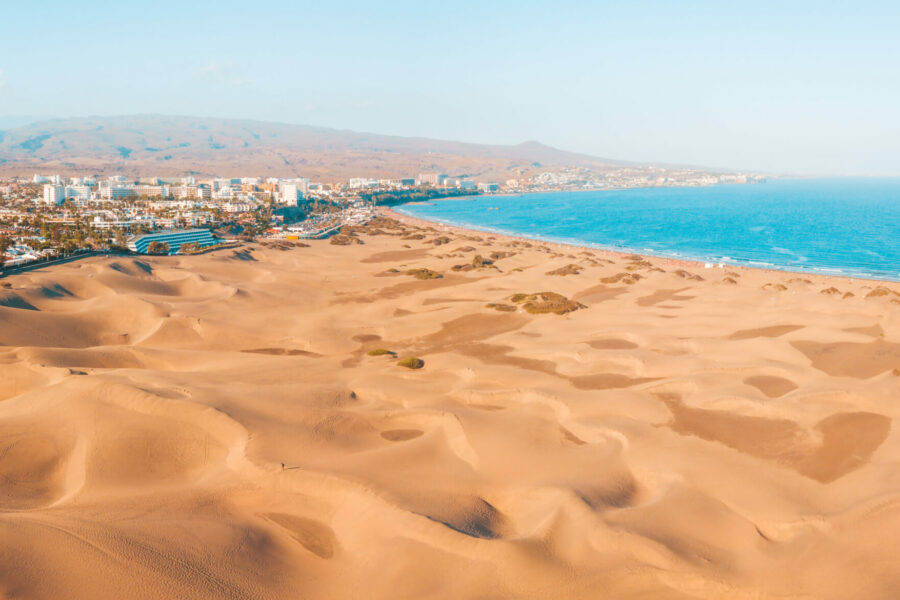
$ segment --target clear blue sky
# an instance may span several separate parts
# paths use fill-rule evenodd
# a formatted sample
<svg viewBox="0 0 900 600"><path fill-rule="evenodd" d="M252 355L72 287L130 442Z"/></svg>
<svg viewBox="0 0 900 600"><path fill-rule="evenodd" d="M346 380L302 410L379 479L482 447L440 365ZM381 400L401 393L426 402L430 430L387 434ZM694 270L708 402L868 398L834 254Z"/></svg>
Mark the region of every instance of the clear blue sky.
<svg viewBox="0 0 900 600"><path fill-rule="evenodd" d="M900 2L847 2L604 2L328 1L314 2L151 1L33 1L3 3L0 42L0 115L70 116L156 113L261 119L387 133L494 143L515 143L532 139L566 149L615 158L804 173L900 175Z"/></svg>

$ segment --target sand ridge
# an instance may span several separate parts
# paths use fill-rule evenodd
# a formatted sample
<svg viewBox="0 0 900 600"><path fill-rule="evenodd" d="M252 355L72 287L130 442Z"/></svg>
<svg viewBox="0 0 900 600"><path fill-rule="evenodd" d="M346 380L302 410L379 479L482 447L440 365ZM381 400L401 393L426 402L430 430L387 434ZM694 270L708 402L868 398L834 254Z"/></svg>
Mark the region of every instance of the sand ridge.
<svg viewBox="0 0 900 600"><path fill-rule="evenodd" d="M351 232L364 244L334 245L322 240L296 247L255 244L193 257L94 258L4 278L0 294L0 598L359 598L759 598L893 598L898 584L894 562L900 525L900 487L895 460L900 444L893 422L900 413L900 305L895 284L703 266L509 238L386 217ZM534 314L516 298L521 295L571 300L572 312ZM414 356L425 361L422 369L404 369L397 361Z"/></svg>

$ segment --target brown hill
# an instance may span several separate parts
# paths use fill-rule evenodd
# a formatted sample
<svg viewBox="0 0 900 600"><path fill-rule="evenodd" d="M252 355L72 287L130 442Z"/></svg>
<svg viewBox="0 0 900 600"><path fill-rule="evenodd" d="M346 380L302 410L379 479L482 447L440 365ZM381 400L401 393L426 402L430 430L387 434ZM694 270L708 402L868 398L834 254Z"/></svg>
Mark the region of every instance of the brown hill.
<svg viewBox="0 0 900 600"><path fill-rule="evenodd" d="M246 173L276 176L304 176L322 180L345 179L350 176L392 177L413 176L425 170L505 179L552 167L576 165L602 170L623 163L562 151L533 141L513 146L475 144L420 138L410 138L260 121L152 115L51 119L0 132L0 172L9 174L33 171L73 174L87 172L100 174L121 173L164 176L191 173L202 175Z"/></svg>

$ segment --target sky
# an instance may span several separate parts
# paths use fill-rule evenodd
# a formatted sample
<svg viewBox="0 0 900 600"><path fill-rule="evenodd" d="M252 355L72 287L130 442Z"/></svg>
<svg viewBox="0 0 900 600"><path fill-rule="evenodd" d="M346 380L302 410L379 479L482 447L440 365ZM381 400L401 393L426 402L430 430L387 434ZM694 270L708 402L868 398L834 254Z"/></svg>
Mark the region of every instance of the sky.
<svg viewBox="0 0 900 600"><path fill-rule="evenodd" d="M392 1L170 1L32 0L3 3L0 39L0 123L21 116L62 117L148 113L266 120L390 134L503 144L535 140L564 149L615 159L814 175L900 175L900 1L691 2L671 1Z"/></svg>

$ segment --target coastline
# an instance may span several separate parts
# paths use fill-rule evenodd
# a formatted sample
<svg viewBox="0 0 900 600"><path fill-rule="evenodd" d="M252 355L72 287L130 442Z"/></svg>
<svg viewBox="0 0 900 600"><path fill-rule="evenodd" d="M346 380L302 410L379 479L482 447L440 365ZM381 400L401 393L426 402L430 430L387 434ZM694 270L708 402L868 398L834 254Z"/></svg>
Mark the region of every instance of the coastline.
<svg viewBox="0 0 900 600"><path fill-rule="evenodd" d="M559 248L566 248L579 251L589 250L610 258L621 258L629 256L640 256L645 259L652 259L668 265L712 270L717 269L722 270L757 271L776 274L810 277L820 279L824 282L830 280L845 281L851 283L855 281L864 281L895 286L894 289L900 289L900 277L893 278L864 274L851 274L823 273L821 269L806 270L798 268L771 266L762 266L739 264L731 262L715 263L699 259L681 258L649 253L639 250L616 250L602 246L559 241L535 236L497 232L486 227L482 229L472 225L462 226L413 216L398 211L399 206L379 207L379 211L384 210L386 216L420 226L440 227L452 231L469 234L475 233L491 235L503 240L537 243ZM467 197L461 196L441 199L448 200ZM504 196L521 196L521 194L512 194ZM555 192L536 192L540 193L557 193ZM708 263L714 266L707 267Z"/></svg>

